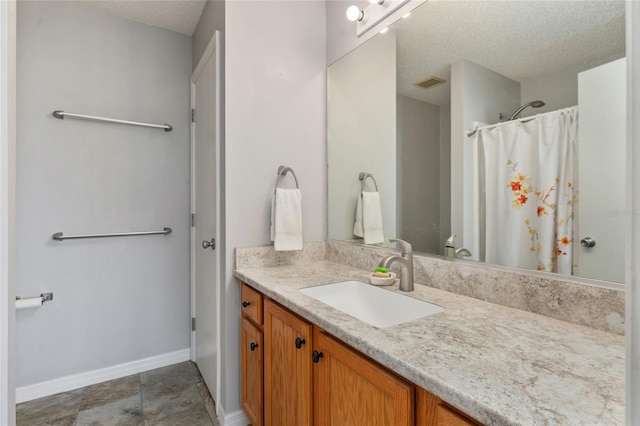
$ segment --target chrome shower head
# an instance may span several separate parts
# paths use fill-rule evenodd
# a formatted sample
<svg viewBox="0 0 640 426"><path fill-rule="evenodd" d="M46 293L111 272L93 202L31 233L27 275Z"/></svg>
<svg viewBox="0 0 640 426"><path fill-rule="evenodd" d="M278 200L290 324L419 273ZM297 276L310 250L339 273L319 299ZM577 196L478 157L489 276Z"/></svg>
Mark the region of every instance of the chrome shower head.
<svg viewBox="0 0 640 426"><path fill-rule="evenodd" d="M510 116L508 120L512 120L516 119L519 114L525 109L528 107L539 108L546 105L545 104L544 102L539 100L535 100L523 105L515 112Z"/></svg>
<svg viewBox="0 0 640 426"><path fill-rule="evenodd" d="M528 104L526 104L534 108L538 108L546 105L545 104L543 101L538 100L534 101L533 101Z"/></svg>

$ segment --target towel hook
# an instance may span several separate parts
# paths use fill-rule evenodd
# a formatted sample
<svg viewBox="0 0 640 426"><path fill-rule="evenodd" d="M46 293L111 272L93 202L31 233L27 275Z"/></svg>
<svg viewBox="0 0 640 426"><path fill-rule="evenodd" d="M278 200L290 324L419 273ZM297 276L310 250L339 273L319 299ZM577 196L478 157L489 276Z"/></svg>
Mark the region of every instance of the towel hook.
<svg viewBox="0 0 640 426"><path fill-rule="evenodd" d="M366 179L369 178L372 180L375 187L376 191L380 191L378 189L377 183L374 178L373 175L370 174L365 172L360 172L359 175L359 179L362 183L362 189L364 189L364 184Z"/></svg>

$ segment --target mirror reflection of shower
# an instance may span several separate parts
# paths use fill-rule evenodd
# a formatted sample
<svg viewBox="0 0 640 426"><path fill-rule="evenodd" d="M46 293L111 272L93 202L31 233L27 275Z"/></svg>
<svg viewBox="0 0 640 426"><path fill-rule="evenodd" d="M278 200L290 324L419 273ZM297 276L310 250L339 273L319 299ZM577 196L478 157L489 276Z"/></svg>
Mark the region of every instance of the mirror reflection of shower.
<svg viewBox="0 0 640 426"><path fill-rule="evenodd" d="M510 121L516 119L524 109L528 108L526 107L539 108L545 106L544 102L540 100L536 100L530 102L523 105L510 116L507 117L507 115L503 113L499 113L499 120L502 121Z"/></svg>

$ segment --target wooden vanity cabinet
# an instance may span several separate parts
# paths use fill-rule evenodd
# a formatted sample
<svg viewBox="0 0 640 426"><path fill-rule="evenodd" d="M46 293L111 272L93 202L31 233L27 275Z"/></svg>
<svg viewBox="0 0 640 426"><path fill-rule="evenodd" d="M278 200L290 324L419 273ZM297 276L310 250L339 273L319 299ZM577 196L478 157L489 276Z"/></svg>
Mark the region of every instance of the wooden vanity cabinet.
<svg viewBox="0 0 640 426"><path fill-rule="evenodd" d="M253 426L263 426L263 420L263 333L252 323L246 318L242 318L241 355L241 399L242 407Z"/></svg>
<svg viewBox="0 0 640 426"><path fill-rule="evenodd" d="M451 406L441 399L421 388L417 388L417 395L416 426L482 426L482 424Z"/></svg>
<svg viewBox="0 0 640 426"><path fill-rule="evenodd" d="M262 294L243 283L241 289L241 310L242 314L241 335L241 406L253 426L263 426L263 409L264 395L263 375L264 367L263 358L264 344L262 322Z"/></svg>
<svg viewBox="0 0 640 426"><path fill-rule="evenodd" d="M314 368L315 426L357 425L378 426L414 426L414 408L415 386L399 377L317 328L314 337Z"/></svg>
<svg viewBox="0 0 640 426"><path fill-rule="evenodd" d="M254 289L243 283L241 287L241 308L242 316L247 318L257 325L262 326L263 322L263 297L261 293Z"/></svg>
<svg viewBox="0 0 640 426"><path fill-rule="evenodd" d="M394 373L243 283L242 282L241 373L241 406L253 426L422 426L476 426L480 424L435 396L398 376Z"/></svg>
<svg viewBox="0 0 640 426"><path fill-rule="evenodd" d="M270 300L265 300L264 305L265 360L264 369L264 383L265 389L264 398L264 417L266 426L311 426L313 422L312 349L312 325L306 321Z"/></svg>

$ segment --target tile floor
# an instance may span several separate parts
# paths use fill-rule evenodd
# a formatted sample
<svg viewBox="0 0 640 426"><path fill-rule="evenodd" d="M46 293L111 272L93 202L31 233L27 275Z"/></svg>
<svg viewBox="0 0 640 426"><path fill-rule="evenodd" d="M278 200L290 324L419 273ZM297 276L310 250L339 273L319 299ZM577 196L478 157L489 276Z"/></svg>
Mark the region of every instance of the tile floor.
<svg viewBox="0 0 640 426"><path fill-rule="evenodd" d="M17 405L17 426L117 426L151 425L166 426L218 426L214 413L215 409L213 400L195 364L191 362L185 362L66 392L23 403Z"/></svg>

